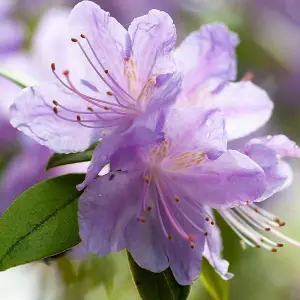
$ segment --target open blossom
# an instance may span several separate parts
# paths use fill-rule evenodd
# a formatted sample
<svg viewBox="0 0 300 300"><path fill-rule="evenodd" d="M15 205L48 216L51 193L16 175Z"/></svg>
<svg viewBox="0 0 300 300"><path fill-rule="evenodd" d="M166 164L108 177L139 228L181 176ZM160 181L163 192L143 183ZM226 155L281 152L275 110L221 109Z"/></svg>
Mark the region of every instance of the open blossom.
<svg viewBox="0 0 300 300"><path fill-rule="evenodd" d="M127 248L140 266L154 272L160 272L170 266L177 281L183 285L189 284L199 275L203 250L213 265L224 278L231 278L227 273L228 263L220 259L220 242L218 232L209 228L215 226L210 208L232 207L261 197L265 189L265 176L263 170L252 160L238 151L227 151L226 146L227 142L223 118L218 110L204 111L200 108L184 110L173 110L168 114L162 129L165 135L165 140L142 147L121 147L114 152L110 151L111 172L107 175L92 179L84 191L79 203L80 235L87 250L102 256L112 252ZM97 156L98 164L104 166L108 155L104 146Z"/></svg>
<svg viewBox="0 0 300 300"><path fill-rule="evenodd" d="M227 223L242 240L246 245L259 248L261 247L271 251L276 252L278 247L282 247L284 241L300 248L300 243L283 234L277 229L286 223L276 216L255 204L250 201L245 205L231 209L221 209L219 212ZM263 168L266 175L266 189L262 196L254 201L259 202L267 199L274 194L289 186L292 181L292 171L288 164L281 159L285 157L300 157L300 151L296 144L283 135L276 135L263 138L257 138L249 141L241 151L252 159ZM270 237L265 236L268 232Z"/></svg>
<svg viewBox="0 0 300 300"><path fill-rule="evenodd" d="M237 79L235 48L239 43L239 37L234 33L229 31L226 25L217 23L202 26L199 30L190 34L175 51L174 56L178 66L184 75L182 92L177 103L177 107L188 106L199 106L206 109L221 108L224 114L226 121L226 129L229 140L235 139L245 136L261 127L271 116L273 105L266 92L251 82L251 74L247 74L241 82L231 82Z"/></svg>
<svg viewBox="0 0 300 300"><path fill-rule="evenodd" d="M128 129L136 118L157 108L164 112L164 106L168 105L176 99L181 81L180 76L174 74L174 67L170 53L173 49L176 38L175 26L168 14L155 10L150 11L148 15L140 17L134 20L127 31L113 18L94 3L89 1L84 1L75 6L70 15L69 23L72 36L71 40L65 40L65 47L73 46L70 50L70 56L63 66L51 63L54 83L42 83L24 90L11 108L11 121L12 125L40 143L57 152L76 152L85 150L90 144L111 133L119 133ZM61 74L57 67L62 67Z"/></svg>

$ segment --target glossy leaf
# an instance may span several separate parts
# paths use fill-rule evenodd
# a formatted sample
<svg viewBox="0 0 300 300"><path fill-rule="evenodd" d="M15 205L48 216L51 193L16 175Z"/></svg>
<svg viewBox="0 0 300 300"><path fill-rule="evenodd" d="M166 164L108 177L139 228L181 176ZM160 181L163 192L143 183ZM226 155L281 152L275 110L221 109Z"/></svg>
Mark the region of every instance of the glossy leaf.
<svg viewBox="0 0 300 300"><path fill-rule="evenodd" d="M0 77L3 77L10 81L15 83L17 85L23 89L24 88L35 85L36 83L32 78L25 76L25 75L15 71L7 70L3 68L0 68Z"/></svg>
<svg viewBox="0 0 300 300"><path fill-rule="evenodd" d="M46 170L56 167L75 163L91 161L93 153L99 142L96 143L95 143L86 150L87 151L82 152L66 154L60 154L56 153L51 156L49 160L47 165Z"/></svg>
<svg viewBox="0 0 300 300"><path fill-rule="evenodd" d="M187 299L190 292L190 286L182 286L178 284L174 278L170 268L163 272L159 273L153 273L138 266L132 257L130 253L128 253L128 257L129 263L135 284L142 299L145 300L154 300L152 299L161 300L183 300Z"/></svg>
<svg viewBox="0 0 300 300"><path fill-rule="evenodd" d="M11 267L52 256L62 252L76 245L80 242L77 214L78 208L78 199L81 193L76 189L76 185L83 181L85 176L84 174L68 174L66 175L49 179L32 187L19 196L12 204L4 214L0 220L0 271L5 270Z"/></svg>
<svg viewBox="0 0 300 300"><path fill-rule="evenodd" d="M229 298L229 282L225 280L222 279L215 271L211 266L206 259L203 258L202 263L201 279L205 287L211 296L216 300L228 300Z"/></svg>

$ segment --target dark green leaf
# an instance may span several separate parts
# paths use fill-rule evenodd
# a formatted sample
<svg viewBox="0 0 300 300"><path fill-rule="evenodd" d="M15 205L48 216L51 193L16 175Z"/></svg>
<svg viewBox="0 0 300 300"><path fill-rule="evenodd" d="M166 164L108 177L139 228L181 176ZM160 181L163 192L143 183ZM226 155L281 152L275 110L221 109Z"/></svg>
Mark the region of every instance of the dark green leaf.
<svg viewBox="0 0 300 300"><path fill-rule="evenodd" d="M128 253L128 258L134 281L140 295L143 300L184 300L188 297L190 290L190 286L182 286L178 284L174 278L170 268L165 271L161 273L153 273L138 266L133 259L130 253Z"/></svg>
<svg viewBox="0 0 300 300"><path fill-rule="evenodd" d="M77 213L78 209L78 199L81 193L77 191L76 185L83 181L85 176L84 174L69 174L49 179L34 186L26 191L13 202L0 220L0 271L25 263L55 255L64 251L74 246L80 242L79 234Z"/></svg>
<svg viewBox="0 0 300 300"><path fill-rule="evenodd" d="M201 279L203 283L207 290L210 294L215 300L228 300L229 298L229 288L228 281L223 280L215 271L211 266L206 259L203 258L202 265Z"/></svg>
<svg viewBox="0 0 300 300"><path fill-rule="evenodd" d="M46 170L56 167L74 163L90 161L92 157L93 153L99 142L95 143L86 150L87 151L76 153L64 154L60 154L56 153L52 155L49 160L47 165Z"/></svg>
<svg viewBox="0 0 300 300"><path fill-rule="evenodd" d="M2 68L0 68L0 77L3 77L12 82L13 82L21 88L23 89L27 87L35 85L36 83L34 80L28 77L27 77L23 74L21 74L16 71L7 70Z"/></svg>

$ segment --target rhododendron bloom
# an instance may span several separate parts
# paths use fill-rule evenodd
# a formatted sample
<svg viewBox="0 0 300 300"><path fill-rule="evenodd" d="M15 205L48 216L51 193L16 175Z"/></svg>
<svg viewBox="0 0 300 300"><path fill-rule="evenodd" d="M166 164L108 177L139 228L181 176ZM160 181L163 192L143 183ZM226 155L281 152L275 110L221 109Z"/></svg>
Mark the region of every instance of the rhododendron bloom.
<svg viewBox="0 0 300 300"><path fill-rule="evenodd" d="M11 121L12 125L40 143L57 152L76 152L85 150L92 143L112 133L119 133L128 129L135 119L156 109L164 111L164 107L175 101L181 82L180 76L174 73L175 69L170 53L173 49L176 38L176 31L172 20L167 13L155 10L150 11L148 15L140 17L134 20L127 31L113 18L94 3L89 1L84 1L75 6L70 15L69 22L71 34L71 38L65 41L65 47L70 47L70 55L63 66L57 65L53 62L51 66L54 83L42 83L24 90L11 108Z"/></svg>
<svg viewBox="0 0 300 300"><path fill-rule="evenodd" d="M223 119L219 110L204 111L200 108L185 110L172 110L167 116L162 129L165 137L163 141L140 147L126 147L121 145L116 151L107 151L104 140L96 151L89 171L94 175L89 178L88 185L84 191L79 203L80 234L87 251L96 253L101 256L127 248L140 266L154 272L160 272L170 266L177 281L183 285L189 284L199 275L204 247L206 256L219 273L225 278L232 277L227 273L228 263L220 259L220 249L218 233L209 229L215 225L209 208L222 208L235 206L261 197L265 189L265 175L262 169L252 160L240 152L226 149L227 142ZM109 154L112 171L107 175L95 178L95 174L104 166Z"/></svg>

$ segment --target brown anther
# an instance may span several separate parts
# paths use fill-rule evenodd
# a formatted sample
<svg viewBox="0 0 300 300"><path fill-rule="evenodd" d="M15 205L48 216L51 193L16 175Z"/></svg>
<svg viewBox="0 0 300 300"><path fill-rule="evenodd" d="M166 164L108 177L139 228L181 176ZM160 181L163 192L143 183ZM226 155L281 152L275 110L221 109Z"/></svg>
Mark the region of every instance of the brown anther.
<svg viewBox="0 0 300 300"><path fill-rule="evenodd" d="M169 241L170 240L174 239L173 238L173 237L170 233L168 236Z"/></svg>
<svg viewBox="0 0 300 300"><path fill-rule="evenodd" d="M256 208L254 208L254 211L258 213L260 211Z"/></svg>
<svg viewBox="0 0 300 300"><path fill-rule="evenodd" d="M178 202L180 201L180 197L176 195L175 194L174 199L177 203Z"/></svg>
<svg viewBox="0 0 300 300"><path fill-rule="evenodd" d="M147 212L148 210L150 212L152 209L151 205L150 207L149 205L147 208Z"/></svg>
<svg viewBox="0 0 300 300"><path fill-rule="evenodd" d="M146 177L145 175L144 180L148 185L150 182L150 178L147 176Z"/></svg>
<svg viewBox="0 0 300 300"><path fill-rule="evenodd" d="M211 218L207 217L204 219L208 222L211 220L209 219Z"/></svg>
<svg viewBox="0 0 300 300"><path fill-rule="evenodd" d="M247 205L251 204L251 202L252 201L248 200L246 202Z"/></svg>
<svg viewBox="0 0 300 300"><path fill-rule="evenodd" d="M271 228L265 228L265 231L271 231Z"/></svg>
<svg viewBox="0 0 300 300"><path fill-rule="evenodd" d="M208 236L208 232L205 232L204 235L207 236Z"/></svg>
<svg viewBox="0 0 300 300"><path fill-rule="evenodd" d="M66 70L62 73L66 76L69 76L69 72L70 74L69 70Z"/></svg>
<svg viewBox="0 0 300 300"><path fill-rule="evenodd" d="M191 249L194 249L195 248L195 244L193 243L191 243L190 246Z"/></svg>
<svg viewBox="0 0 300 300"><path fill-rule="evenodd" d="M137 217L137 221L142 222L140 223L145 223L146 221L147 220L143 217L139 217L138 219Z"/></svg>
<svg viewBox="0 0 300 300"><path fill-rule="evenodd" d="M108 74L110 72L106 69L104 70L105 74Z"/></svg>
<svg viewBox="0 0 300 300"><path fill-rule="evenodd" d="M93 112L94 111L92 107L88 106L87 108L88 110Z"/></svg>
<svg viewBox="0 0 300 300"><path fill-rule="evenodd" d="M71 41L75 43L79 42L78 41L76 38L71 38Z"/></svg>
<svg viewBox="0 0 300 300"><path fill-rule="evenodd" d="M110 110L111 109L107 106L104 106L105 111L106 110Z"/></svg>
<svg viewBox="0 0 300 300"><path fill-rule="evenodd" d="M109 181L112 181L114 179L115 175L115 174L112 173L109 178Z"/></svg>
<svg viewBox="0 0 300 300"><path fill-rule="evenodd" d="M188 238L190 242L194 242L196 239L197 238L193 235L188 235Z"/></svg>
<svg viewBox="0 0 300 300"><path fill-rule="evenodd" d="M280 223L282 221L277 217L273 220L277 223Z"/></svg>
<svg viewBox="0 0 300 300"><path fill-rule="evenodd" d="M280 228L281 227L282 227L286 225L286 223L282 221L279 223Z"/></svg>
<svg viewBox="0 0 300 300"><path fill-rule="evenodd" d="M80 38L85 38L87 37L83 34L79 35L82 37Z"/></svg>
<svg viewBox="0 0 300 300"><path fill-rule="evenodd" d="M108 91L106 92L108 96L113 96L113 95L112 91Z"/></svg>
<svg viewBox="0 0 300 300"><path fill-rule="evenodd" d="M272 248L271 251L272 252L277 252L277 249L276 248Z"/></svg>
<svg viewBox="0 0 300 300"><path fill-rule="evenodd" d="M210 223L211 225L215 225L214 221L211 221Z"/></svg>
<svg viewBox="0 0 300 300"><path fill-rule="evenodd" d="M277 243L277 247L281 247L280 248L284 246L285 245L281 243Z"/></svg>
<svg viewBox="0 0 300 300"><path fill-rule="evenodd" d="M254 76L255 75L251 72L246 72L242 78L241 81L249 81L253 80Z"/></svg>
<svg viewBox="0 0 300 300"><path fill-rule="evenodd" d="M52 103L56 106L58 106L58 102L55 100L53 100Z"/></svg>
<svg viewBox="0 0 300 300"><path fill-rule="evenodd" d="M124 170L120 169L115 170L118 172L122 172Z"/></svg>
<svg viewBox="0 0 300 300"><path fill-rule="evenodd" d="M53 110L55 114L58 114L58 108L57 107L53 107Z"/></svg>
<svg viewBox="0 0 300 300"><path fill-rule="evenodd" d="M80 115L77 115L76 117L77 121L81 121L81 119Z"/></svg>
<svg viewBox="0 0 300 300"><path fill-rule="evenodd" d="M255 246L256 248L260 248L262 247L258 244L256 244Z"/></svg>
<svg viewBox="0 0 300 300"><path fill-rule="evenodd" d="M51 67L52 71L55 71L56 67L55 63L51 63Z"/></svg>

